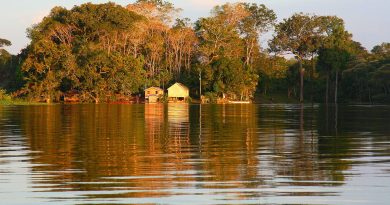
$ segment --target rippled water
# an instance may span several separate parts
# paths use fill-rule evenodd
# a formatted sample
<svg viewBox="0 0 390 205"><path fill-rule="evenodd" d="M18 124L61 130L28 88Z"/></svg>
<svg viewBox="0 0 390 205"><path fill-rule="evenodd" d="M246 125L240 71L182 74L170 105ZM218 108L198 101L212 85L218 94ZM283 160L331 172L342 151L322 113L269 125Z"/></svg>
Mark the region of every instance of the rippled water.
<svg viewBox="0 0 390 205"><path fill-rule="evenodd" d="M390 106L347 106L331 107L304 105L216 105L156 104L152 105L64 105L42 106L0 106L0 204L390 204Z"/></svg>

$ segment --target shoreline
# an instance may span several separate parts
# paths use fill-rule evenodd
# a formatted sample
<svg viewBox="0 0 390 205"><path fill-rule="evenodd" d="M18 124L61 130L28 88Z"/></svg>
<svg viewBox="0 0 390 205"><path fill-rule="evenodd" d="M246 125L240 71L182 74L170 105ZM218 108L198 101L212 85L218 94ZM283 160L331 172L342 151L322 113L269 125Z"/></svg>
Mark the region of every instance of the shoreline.
<svg viewBox="0 0 390 205"><path fill-rule="evenodd" d="M299 103L301 102L246 102L248 101L238 102L236 101L228 103L202 103L198 102L184 103L146 103L142 102L134 103L128 102L130 103L87 103L89 102L84 103L80 102L74 103L58 102L52 103L34 102L19 100L0 100L0 106L32 106L43 105L47 106L60 105L158 105L156 104L163 105L175 104L177 105L181 104L196 105L301 105L299 104L306 105L326 105L325 103L309 102ZM336 105L360 106L390 106L390 104L382 103L375 103L364 102L360 103L339 103ZM330 103L326 106L334 106L337 104Z"/></svg>

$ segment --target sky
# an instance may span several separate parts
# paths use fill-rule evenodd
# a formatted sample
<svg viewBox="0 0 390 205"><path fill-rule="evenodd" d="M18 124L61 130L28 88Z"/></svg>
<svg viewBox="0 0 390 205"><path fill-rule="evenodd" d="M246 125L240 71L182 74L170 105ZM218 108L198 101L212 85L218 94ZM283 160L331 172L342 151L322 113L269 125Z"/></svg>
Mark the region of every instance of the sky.
<svg viewBox="0 0 390 205"><path fill-rule="evenodd" d="M265 4L269 8L274 10L278 17L278 22L288 17L295 13L300 12L319 15L336 15L344 19L347 28L353 35L355 41L361 42L363 46L370 50L374 46L384 42L390 42L390 0L240 0L168 0L177 7L182 9L181 17L190 17L194 21L200 17L208 16L213 6L223 4L227 2L248 2ZM104 3L108 0L9 0L0 0L0 38L4 38L10 40L13 45L6 48L11 53L16 54L30 43L26 35L26 29L41 21L44 16L47 15L54 6L63 6L69 9L76 5L88 2L97 3ZM111 0L111 1L124 6L136 0ZM266 43L267 39L263 39L262 45Z"/></svg>

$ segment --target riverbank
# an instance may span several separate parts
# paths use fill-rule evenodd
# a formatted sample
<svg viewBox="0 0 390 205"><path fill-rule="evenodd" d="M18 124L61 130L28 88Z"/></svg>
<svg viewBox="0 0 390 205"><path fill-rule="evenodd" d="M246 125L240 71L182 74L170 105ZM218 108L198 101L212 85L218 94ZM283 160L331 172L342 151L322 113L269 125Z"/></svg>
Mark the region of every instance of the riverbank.
<svg viewBox="0 0 390 205"><path fill-rule="evenodd" d="M299 100L297 99L292 98L288 98L285 93L275 93L271 95L266 95L258 93L256 93L254 101L254 103L267 104L279 103L286 104L292 104L299 103Z"/></svg>
<svg viewBox="0 0 390 205"><path fill-rule="evenodd" d="M15 98L8 94L7 93L5 90L1 89L0 90L0 105L29 105L42 104L44 103L39 103L28 101L24 99L19 98Z"/></svg>
<svg viewBox="0 0 390 205"><path fill-rule="evenodd" d="M4 100L0 100L0 105L46 105L46 103L33 102L25 101L27 100L18 99L6 100L2 99Z"/></svg>
<svg viewBox="0 0 390 205"><path fill-rule="evenodd" d="M233 101L229 103L203 103L206 104L248 104L252 103L257 104L300 104L299 100L294 98L289 98L284 94L281 93L279 94L266 95L262 94L257 94L252 102L247 102ZM72 103L62 102L50 103L31 101L25 99L19 98L11 98L10 97L6 98L0 99L0 105L41 105L64 104L90 104L86 103L78 102ZM144 104L144 101L135 102L109 102L97 103L100 104ZM354 102L345 102L340 104L389 104L389 102L377 102L373 103L367 102L362 102L358 103ZM190 104L201 104L200 100L196 99L192 99L191 102L187 102ZM167 101L162 104L168 103Z"/></svg>

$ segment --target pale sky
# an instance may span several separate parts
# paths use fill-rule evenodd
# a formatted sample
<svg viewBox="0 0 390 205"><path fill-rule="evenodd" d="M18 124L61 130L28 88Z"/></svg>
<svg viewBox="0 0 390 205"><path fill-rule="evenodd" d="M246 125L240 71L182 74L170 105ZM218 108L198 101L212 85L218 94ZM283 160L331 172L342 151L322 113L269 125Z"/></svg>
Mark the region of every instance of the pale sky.
<svg viewBox="0 0 390 205"><path fill-rule="evenodd" d="M369 51L375 45L385 42L390 42L390 0L247 0L239 2L247 2L262 3L269 8L274 10L278 17L279 21L297 12L301 12L320 15L336 15L344 19L348 30L354 34L354 40L361 42ZM9 40L14 44L6 49L15 55L30 42L26 35L26 29L35 23L38 23L43 17L49 13L51 8L55 6L64 6L70 9L72 6L88 2L99 3L109 2L105 0L8 0L0 0L0 38L4 38ZM229 2L238 2L233 0L169 0L177 7L183 9L181 16L190 18L195 21L198 17L208 16L210 11L213 6ZM121 5L126 5L136 0L110 0ZM266 43L266 39L262 43Z"/></svg>

